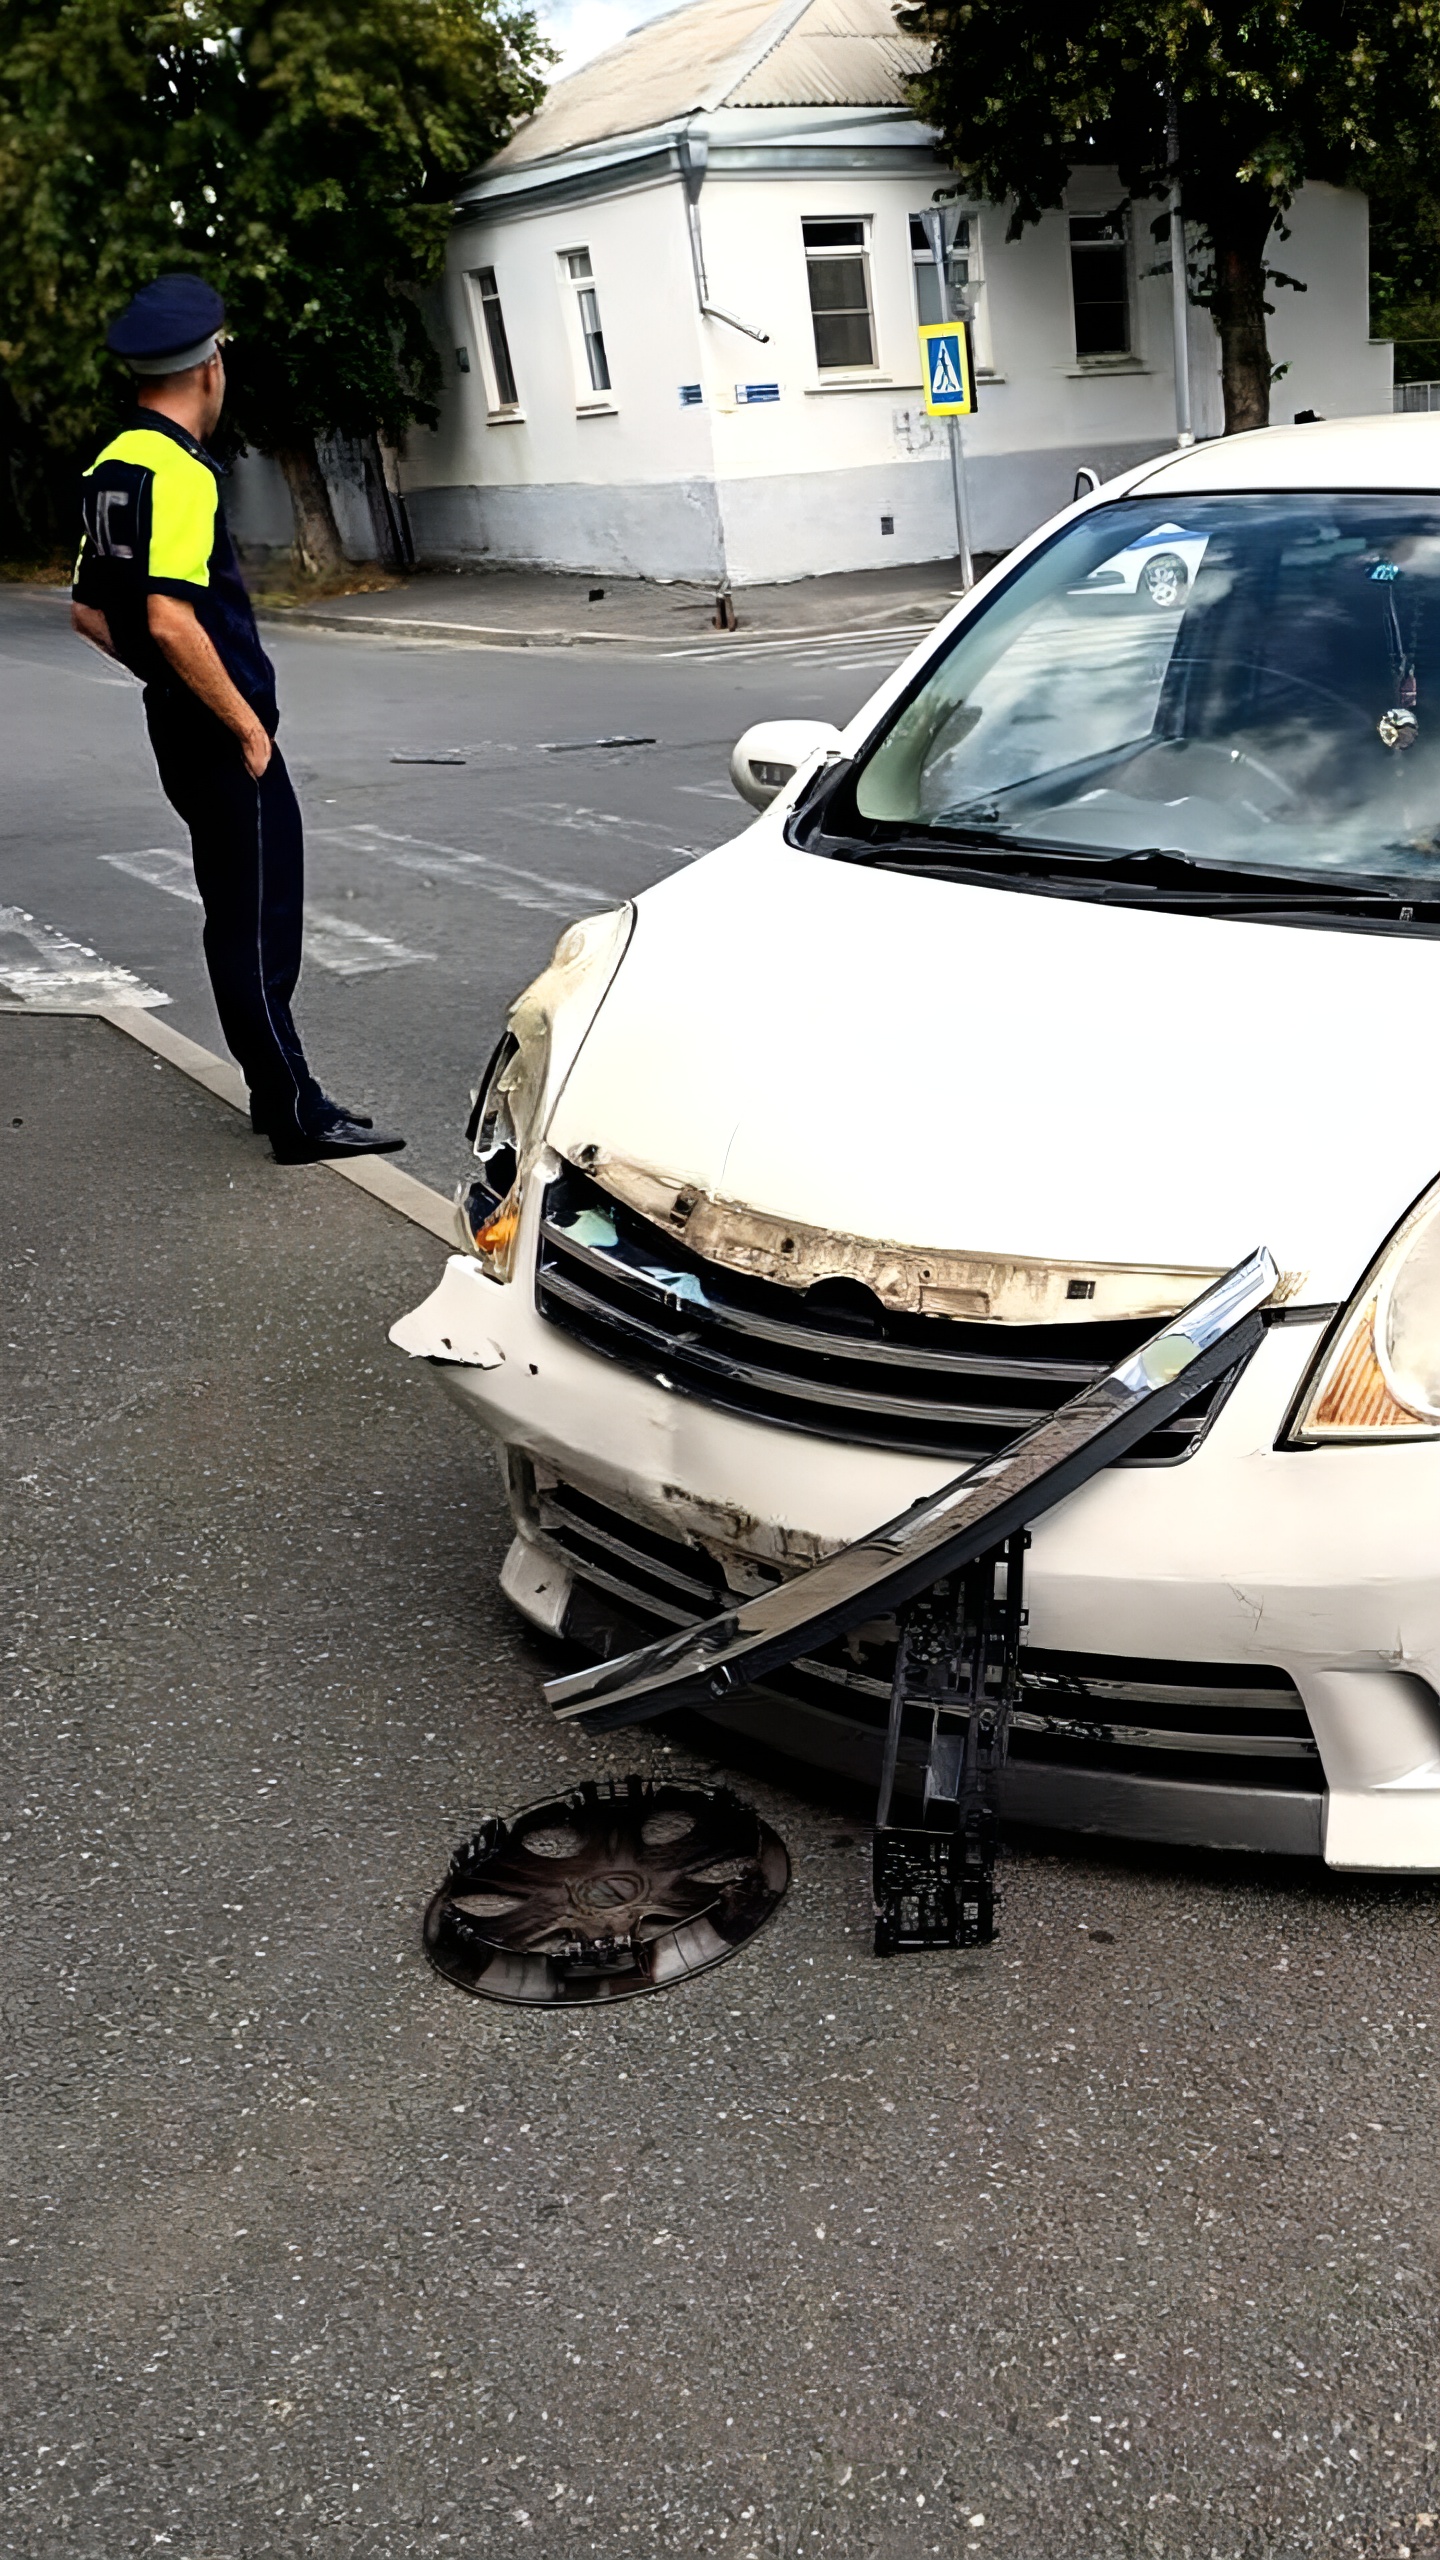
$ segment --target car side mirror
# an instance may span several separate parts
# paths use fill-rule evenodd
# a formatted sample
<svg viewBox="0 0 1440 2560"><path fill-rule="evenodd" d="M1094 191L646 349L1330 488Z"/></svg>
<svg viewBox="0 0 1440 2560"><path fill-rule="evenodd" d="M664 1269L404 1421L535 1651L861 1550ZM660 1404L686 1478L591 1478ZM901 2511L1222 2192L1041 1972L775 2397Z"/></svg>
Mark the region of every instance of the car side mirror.
<svg viewBox="0 0 1440 2560"><path fill-rule="evenodd" d="M788 786L801 766L819 755L840 749L840 731L828 723L809 720L766 720L753 725L741 736L730 759L730 780L743 800L758 810L766 807Z"/></svg>

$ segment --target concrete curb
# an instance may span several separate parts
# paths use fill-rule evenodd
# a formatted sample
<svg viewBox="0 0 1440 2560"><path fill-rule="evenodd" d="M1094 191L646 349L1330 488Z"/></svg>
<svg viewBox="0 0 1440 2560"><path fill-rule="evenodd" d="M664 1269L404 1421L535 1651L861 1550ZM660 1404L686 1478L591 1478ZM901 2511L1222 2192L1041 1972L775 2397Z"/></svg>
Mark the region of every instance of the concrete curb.
<svg viewBox="0 0 1440 2560"><path fill-rule="evenodd" d="M128 1006L101 1004L29 1006L20 1004L3 1006L3 1011L53 1017L58 1011L103 1020L237 1111L248 1114L248 1089L237 1067L181 1034L151 1012ZM454 1205L384 1157L363 1157L349 1162L322 1158L318 1169L341 1178L455 1250L460 1248Z"/></svg>
<svg viewBox="0 0 1440 2560"><path fill-rule="evenodd" d="M416 617L351 616L308 609L269 611L257 607L257 620L265 630L308 629L334 633L414 640L428 638L443 642L468 641L472 646L523 649L587 647L652 648L663 635L651 636L594 632L578 633L562 630L518 631L502 626L486 626Z"/></svg>
<svg viewBox="0 0 1440 2560"><path fill-rule="evenodd" d="M939 613L885 626L868 626L857 632L853 626L746 626L731 634L719 632L681 636L660 632L644 634L546 629L532 631L413 617L344 615L306 608L256 613L263 628L274 631L290 629L453 644L458 641L479 648L528 649L614 649L658 653L671 658L720 656L731 644L741 654L762 645L829 644L869 637L915 642L924 637L949 608L943 601Z"/></svg>

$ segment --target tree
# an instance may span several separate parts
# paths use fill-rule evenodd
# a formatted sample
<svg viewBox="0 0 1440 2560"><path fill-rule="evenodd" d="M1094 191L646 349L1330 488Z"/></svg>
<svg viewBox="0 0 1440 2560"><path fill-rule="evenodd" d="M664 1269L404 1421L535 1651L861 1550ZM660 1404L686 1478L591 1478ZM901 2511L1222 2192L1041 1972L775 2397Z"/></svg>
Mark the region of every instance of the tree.
<svg viewBox="0 0 1440 2560"><path fill-rule="evenodd" d="M22 430L41 443L73 450L96 438L113 411L116 368L102 351L105 322L139 284L163 269L194 268L222 290L232 331L230 424L240 440L274 454L286 471L305 565L324 570L339 563L339 542L316 455L317 433L400 435L413 419L434 422L439 366L419 302L441 271L454 187L541 96L547 51L522 0L0 0L0 359Z"/></svg>
<svg viewBox="0 0 1440 2560"><path fill-rule="evenodd" d="M1070 7L1037 12L1031 0L921 0L899 13L903 26L934 39L932 65L916 84L917 107L938 127L964 187L1012 206L1010 237L1061 201L1072 168L1089 163L1116 167L1127 197L1151 201L1169 190L1173 112L1183 206L1202 253L1195 297L1212 311L1220 339L1227 433L1268 423L1271 374L1266 287L1290 282L1270 260L1296 189L1307 176L1363 188L1432 163L1440 137L1440 0L1071 0Z"/></svg>
<svg viewBox="0 0 1440 2560"><path fill-rule="evenodd" d="M1440 196L1414 172L1404 171L1395 185L1381 179L1371 191L1370 217L1372 330L1394 340L1395 381L1429 381L1440 377Z"/></svg>

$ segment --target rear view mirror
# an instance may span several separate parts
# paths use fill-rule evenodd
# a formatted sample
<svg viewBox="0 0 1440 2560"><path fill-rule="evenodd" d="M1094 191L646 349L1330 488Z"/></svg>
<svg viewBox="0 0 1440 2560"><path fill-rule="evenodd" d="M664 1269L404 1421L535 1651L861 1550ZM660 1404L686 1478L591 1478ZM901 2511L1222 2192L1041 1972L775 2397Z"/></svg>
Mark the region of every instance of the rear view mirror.
<svg viewBox="0 0 1440 2560"><path fill-rule="evenodd" d="M730 763L730 779L739 796L756 809L764 809L789 784L800 767L819 755L840 749L840 732L829 723L809 720L768 720L755 724L744 733L734 749Z"/></svg>

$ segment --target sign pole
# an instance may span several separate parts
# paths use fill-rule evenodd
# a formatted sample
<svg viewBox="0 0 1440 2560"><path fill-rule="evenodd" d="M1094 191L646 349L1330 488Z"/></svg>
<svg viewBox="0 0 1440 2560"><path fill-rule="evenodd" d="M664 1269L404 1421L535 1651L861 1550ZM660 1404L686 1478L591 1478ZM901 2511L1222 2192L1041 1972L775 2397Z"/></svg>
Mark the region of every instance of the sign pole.
<svg viewBox="0 0 1440 2560"><path fill-rule="evenodd" d="M1178 106L1172 86L1168 100L1167 149L1169 168L1169 223L1172 283L1172 329L1177 441L1182 448L1193 444L1188 332L1188 286L1186 240L1180 188Z"/></svg>
<svg viewBox="0 0 1440 2560"><path fill-rule="evenodd" d="M952 416L947 421L948 427L959 562L962 587L967 590L974 584L973 556L971 551L963 447L959 417Z"/></svg>
<svg viewBox="0 0 1440 2560"><path fill-rule="evenodd" d="M968 591L974 581L963 446L959 417L952 412L947 418L958 557L962 587ZM922 216L936 269L942 322L958 319L964 324L968 315L955 310L950 277L950 243L943 209L930 207ZM973 372L969 384L973 397Z"/></svg>

